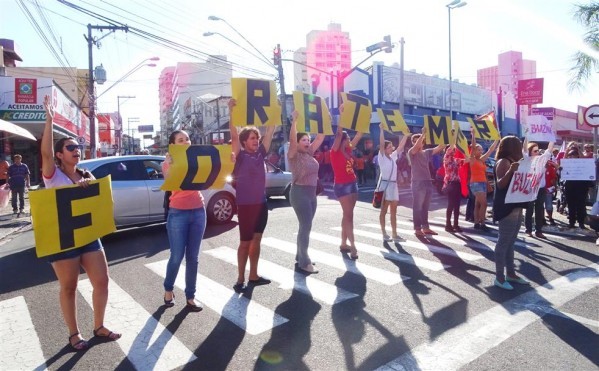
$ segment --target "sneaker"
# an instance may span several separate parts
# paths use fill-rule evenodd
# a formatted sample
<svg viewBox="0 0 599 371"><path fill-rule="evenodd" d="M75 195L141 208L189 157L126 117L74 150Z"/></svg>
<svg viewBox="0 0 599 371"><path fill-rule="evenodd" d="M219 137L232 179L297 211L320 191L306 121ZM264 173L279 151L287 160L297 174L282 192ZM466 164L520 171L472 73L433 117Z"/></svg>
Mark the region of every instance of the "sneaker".
<svg viewBox="0 0 599 371"><path fill-rule="evenodd" d="M392 239L389 235L385 234L383 235L383 239L385 242L389 242L393 240Z"/></svg>
<svg viewBox="0 0 599 371"><path fill-rule="evenodd" d="M511 290L515 289L513 287L507 280L502 283L496 279L494 281L494 285L505 290Z"/></svg>
<svg viewBox="0 0 599 371"><path fill-rule="evenodd" d="M527 280L521 277L512 278L508 276L506 276L506 282L512 282L524 285L530 285L530 282Z"/></svg>

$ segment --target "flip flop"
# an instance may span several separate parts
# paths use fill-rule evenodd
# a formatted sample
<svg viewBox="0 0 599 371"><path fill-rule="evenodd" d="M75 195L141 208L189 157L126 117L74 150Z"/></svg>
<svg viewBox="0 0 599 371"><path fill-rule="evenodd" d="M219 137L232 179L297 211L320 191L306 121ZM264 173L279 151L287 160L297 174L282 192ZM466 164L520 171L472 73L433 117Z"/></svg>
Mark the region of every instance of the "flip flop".
<svg viewBox="0 0 599 371"><path fill-rule="evenodd" d="M74 334L70 336L69 335L68 341L69 345L73 350L78 351L83 351L89 349L89 345L87 341L83 339L82 339L75 343L76 344L71 343L71 339L76 336L80 335L80 333L78 332Z"/></svg>
<svg viewBox="0 0 599 371"><path fill-rule="evenodd" d="M94 336L107 340L112 340L110 341L118 340L122 335L118 333L115 333L111 331L109 331L109 333L105 335L102 335L98 332L102 329L108 330L102 325L93 331Z"/></svg>

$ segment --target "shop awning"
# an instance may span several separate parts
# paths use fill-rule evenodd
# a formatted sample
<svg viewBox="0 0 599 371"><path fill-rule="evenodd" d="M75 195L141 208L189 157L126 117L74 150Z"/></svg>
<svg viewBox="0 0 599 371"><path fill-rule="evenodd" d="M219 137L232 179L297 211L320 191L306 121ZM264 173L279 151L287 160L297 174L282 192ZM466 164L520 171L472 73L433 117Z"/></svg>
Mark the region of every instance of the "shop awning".
<svg viewBox="0 0 599 371"><path fill-rule="evenodd" d="M0 119L0 131L2 131L26 138L32 140L36 141L37 140L32 133L25 129L21 127L7 121Z"/></svg>

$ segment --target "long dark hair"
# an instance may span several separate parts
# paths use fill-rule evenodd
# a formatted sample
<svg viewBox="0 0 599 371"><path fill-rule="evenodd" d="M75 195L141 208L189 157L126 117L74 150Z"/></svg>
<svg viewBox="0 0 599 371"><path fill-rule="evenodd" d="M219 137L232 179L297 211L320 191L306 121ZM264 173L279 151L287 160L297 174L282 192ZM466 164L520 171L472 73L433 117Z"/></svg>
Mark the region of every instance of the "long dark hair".
<svg viewBox="0 0 599 371"><path fill-rule="evenodd" d="M187 134L185 131L181 130L174 130L169 136L169 144L175 144L175 140L177 135L183 133Z"/></svg>
<svg viewBox="0 0 599 371"><path fill-rule="evenodd" d="M518 137L514 136L507 136L502 138L499 144L495 159L498 160L505 158L514 161L518 161L523 157L522 152L522 143Z"/></svg>
<svg viewBox="0 0 599 371"><path fill-rule="evenodd" d="M300 141L302 137L307 136L308 136L309 139L309 134L305 132L298 132L296 136L296 140L299 144L299 140Z"/></svg>
<svg viewBox="0 0 599 371"><path fill-rule="evenodd" d="M55 144L54 147L54 160L56 164L60 167L62 165L61 161L56 155L57 152L63 153L63 150L65 142L69 140L75 140L75 138L71 137L60 138Z"/></svg>

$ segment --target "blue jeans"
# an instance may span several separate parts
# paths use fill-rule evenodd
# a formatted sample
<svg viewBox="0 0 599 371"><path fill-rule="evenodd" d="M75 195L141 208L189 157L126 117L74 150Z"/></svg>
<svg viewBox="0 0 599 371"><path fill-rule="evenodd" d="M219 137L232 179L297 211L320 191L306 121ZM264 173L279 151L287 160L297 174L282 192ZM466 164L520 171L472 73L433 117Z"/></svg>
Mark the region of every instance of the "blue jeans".
<svg viewBox="0 0 599 371"><path fill-rule="evenodd" d="M186 260L185 287L185 291L186 299L193 299L195 296L200 246L202 241L206 225L206 212L204 208L191 209L187 210L170 208L167 221L167 229L171 254L168 262L164 286L165 291L173 291L174 287L174 283L184 256Z"/></svg>
<svg viewBox="0 0 599 371"><path fill-rule="evenodd" d="M432 185L431 180L417 181L413 180L411 184L413 197L413 207L412 205L414 230L419 230L423 228L429 228L428 214L432 192Z"/></svg>

